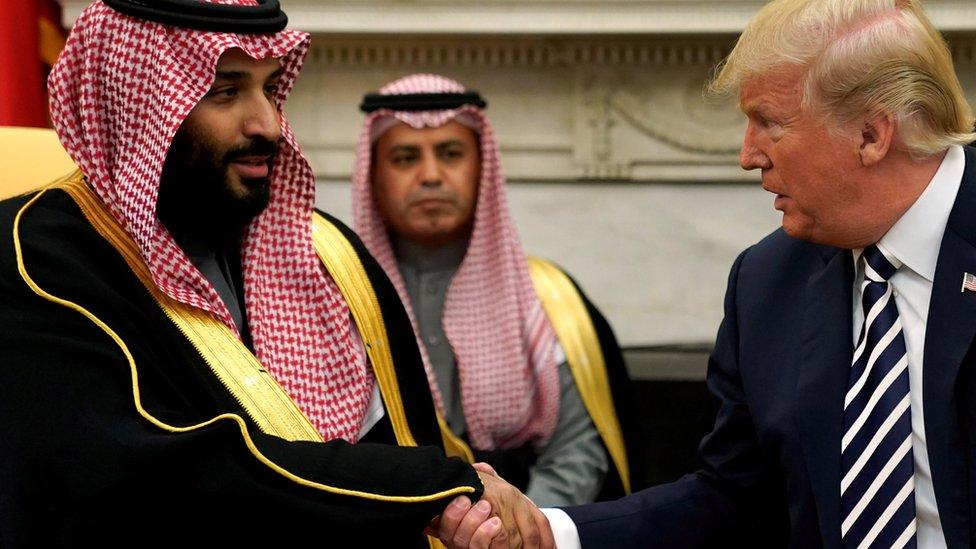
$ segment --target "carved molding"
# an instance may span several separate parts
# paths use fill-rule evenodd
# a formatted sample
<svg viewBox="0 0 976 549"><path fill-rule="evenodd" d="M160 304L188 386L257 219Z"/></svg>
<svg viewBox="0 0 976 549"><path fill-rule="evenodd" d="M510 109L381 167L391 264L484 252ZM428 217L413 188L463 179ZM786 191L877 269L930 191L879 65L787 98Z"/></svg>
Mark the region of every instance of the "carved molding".
<svg viewBox="0 0 976 549"><path fill-rule="evenodd" d="M399 67L428 66L460 67L473 66L492 68L505 67L562 67L584 65L619 66L666 65L714 65L728 54L733 38L729 37L714 39L656 39L604 40L556 39L544 40L528 38L503 40L488 36L472 40L444 39L415 37L410 39L383 37L331 37L314 40L310 56L311 62L328 66L395 66Z"/></svg>
<svg viewBox="0 0 976 549"><path fill-rule="evenodd" d="M504 147L503 164L512 181L618 180L624 181L753 181L756 175L740 171L736 161L745 122L733 100L705 100L702 89L716 63L725 56L732 43L732 36L655 38L565 37L469 38L417 37L408 41L386 37L318 37L296 94L304 103L298 108L304 115L290 115L320 177L340 180L348 177L357 131L354 105L360 95L397 76L411 72L432 71L455 77L483 93L489 99L489 112ZM968 96L976 99L976 35L953 35L949 40ZM317 124L304 120L315 111Z"/></svg>
<svg viewBox="0 0 976 549"><path fill-rule="evenodd" d="M293 27L317 33L342 34L376 33L445 34L547 34L551 35L592 34L702 34L739 32L766 0L290 0L283 2ZM926 0L924 4L934 23L943 31L976 31L976 13L971 0ZM65 21L70 24L91 0L63 0Z"/></svg>
<svg viewBox="0 0 976 549"><path fill-rule="evenodd" d="M681 36L620 39L584 37L543 39L526 37L502 39L490 36L463 39L430 37L393 37L385 36L367 37L315 36L309 56L310 62L330 66L378 67L389 66L405 67L424 66L458 67L475 66L492 68L505 67L559 67L585 65L612 66L640 66L647 65L670 66L705 65L712 67L728 54L735 37L730 35L700 38ZM976 63L976 33L960 35L950 34L948 40L953 57L957 63Z"/></svg>
<svg viewBox="0 0 976 549"><path fill-rule="evenodd" d="M733 101L704 98L703 85L708 75L694 71L684 71L675 76L673 86L653 86L633 82L616 88L611 100L614 112L640 132L648 137L690 153L706 155L733 155L738 153L738 144L744 129L744 120Z"/></svg>

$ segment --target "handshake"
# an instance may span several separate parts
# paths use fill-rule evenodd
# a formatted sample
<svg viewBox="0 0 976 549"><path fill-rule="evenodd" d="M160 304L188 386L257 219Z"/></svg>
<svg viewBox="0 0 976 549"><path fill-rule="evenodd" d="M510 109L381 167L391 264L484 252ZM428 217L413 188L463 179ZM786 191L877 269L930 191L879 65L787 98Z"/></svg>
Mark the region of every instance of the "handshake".
<svg viewBox="0 0 976 549"><path fill-rule="evenodd" d="M517 489L499 477L490 465L477 462L474 466L484 486L483 498L474 505L466 496L461 496L452 501L440 516L436 517L427 528L426 534L439 538L449 549L497 549L515 547L553 549L555 545L548 521L543 513L525 496Z"/></svg>

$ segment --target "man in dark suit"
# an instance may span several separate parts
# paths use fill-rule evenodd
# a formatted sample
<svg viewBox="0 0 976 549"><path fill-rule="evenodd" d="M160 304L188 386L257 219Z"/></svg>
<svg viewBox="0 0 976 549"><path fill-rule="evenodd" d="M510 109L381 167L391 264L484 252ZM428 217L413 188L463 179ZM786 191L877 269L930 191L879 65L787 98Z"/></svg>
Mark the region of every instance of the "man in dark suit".
<svg viewBox="0 0 976 549"><path fill-rule="evenodd" d="M748 122L740 158L743 169L762 169L763 188L775 194L775 208L783 212L783 227L741 254L731 270L723 320L709 364L708 385L720 405L714 429L700 444L701 469L673 483L646 490L613 502L574 507L548 514L559 547L601 547L971 547L976 541L976 363L971 351L976 331L976 214L976 150L963 146L973 140L973 116L954 71L948 49L915 0L774 0L748 26L711 87L716 91L737 92Z"/></svg>

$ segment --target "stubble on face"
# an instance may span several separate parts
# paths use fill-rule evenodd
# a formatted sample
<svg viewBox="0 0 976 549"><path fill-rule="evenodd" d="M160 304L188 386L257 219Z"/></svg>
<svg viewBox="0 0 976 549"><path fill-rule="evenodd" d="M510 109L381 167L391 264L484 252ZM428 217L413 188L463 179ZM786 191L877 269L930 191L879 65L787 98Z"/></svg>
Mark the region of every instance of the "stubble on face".
<svg viewBox="0 0 976 549"><path fill-rule="evenodd" d="M467 238L473 226L478 191L480 184L481 160L480 144L476 134L470 129L453 121L438 128L414 129L402 123L392 128L378 140L371 153L371 178L372 192L378 212L391 233L420 245L434 248Z"/></svg>
<svg viewBox="0 0 976 549"><path fill-rule="evenodd" d="M455 218L463 217L469 208L463 205L460 196L452 189L441 186L437 188L425 187L419 187L408 194L398 214L401 218L413 217L417 219L416 225L426 227L431 233L444 232L454 229ZM470 222L470 218L465 221ZM459 230L463 231L463 227Z"/></svg>
<svg viewBox="0 0 976 549"><path fill-rule="evenodd" d="M157 216L170 232L183 238L190 238L216 245L236 239L251 221L266 208L270 200L272 163L277 154L279 144L260 137L253 137L228 149L222 149L211 139L199 132L182 126L174 138L162 169L157 207ZM243 178L231 174L230 163L239 158L249 156L270 156L268 176L259 178Z"/></svg>

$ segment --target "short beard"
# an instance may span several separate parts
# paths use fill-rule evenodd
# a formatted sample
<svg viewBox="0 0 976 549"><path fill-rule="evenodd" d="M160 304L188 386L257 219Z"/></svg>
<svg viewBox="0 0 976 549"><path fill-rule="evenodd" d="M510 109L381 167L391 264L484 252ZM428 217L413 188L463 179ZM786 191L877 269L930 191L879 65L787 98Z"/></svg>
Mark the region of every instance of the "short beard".
<svg viewBox="0 0 976 549"><path fill-rule="evenodd" d="M239 197L231 187L229 176L229 164L238 157L270 155L272 159L277 158L278 144L258 136L227 151L222 151L210 140L181 127L175 135L162 169L157 206L157 217L178 240L186 239L203 242L211 246L220 246L237 240L251 221L267 207L270 199L270 176L263 178L240 178L246 193Z"/></svg>

